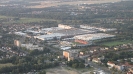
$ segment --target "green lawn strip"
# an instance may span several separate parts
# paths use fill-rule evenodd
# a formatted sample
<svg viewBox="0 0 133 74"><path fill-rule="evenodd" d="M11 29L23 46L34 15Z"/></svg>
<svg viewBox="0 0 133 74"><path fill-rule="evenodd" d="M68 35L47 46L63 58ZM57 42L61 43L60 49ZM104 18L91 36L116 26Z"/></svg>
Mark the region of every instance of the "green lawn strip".
<svg viewBox="0 0 133 74"><path fill-rule="evenodd" d="M5 64L0 64L0 68L5 67L15 66L11 63L7 63Z"/></svg>
<svg viewBox="0 0 133 74"><path fill-rule="evenodd" d="M0 19L12 18L14 18L12 16L8 16L0 15Z"/></svg>
<svg viewBox="0 0 133 74"><path fill-rule="evenodd" d="M124 41L118 41L106 42L100 44L102 45L111 47L112 46L122 45L121 44L133 43L133 41L130 41L126 40Z"/></svg>
<svg viewBox="0 0 133 74"><path fill-rule="evenodd" d="M31 23L35 22L48 21L57 21L58 23L58 20L49 19L45 19L41 18L43 19L37 18L20 18L20 19L15 21L13 20L8 22L4 22L5 24L16 23Z"/></svg>
<svg viewBox="0 0 133 74"><path fill-rule="evenodd" d="M43 19L37 18L20 18L20 20L14 21L12 22L21 23L27 23L34 22L47 21L56 21L52 19L45 19L41 18Z"/></svg>

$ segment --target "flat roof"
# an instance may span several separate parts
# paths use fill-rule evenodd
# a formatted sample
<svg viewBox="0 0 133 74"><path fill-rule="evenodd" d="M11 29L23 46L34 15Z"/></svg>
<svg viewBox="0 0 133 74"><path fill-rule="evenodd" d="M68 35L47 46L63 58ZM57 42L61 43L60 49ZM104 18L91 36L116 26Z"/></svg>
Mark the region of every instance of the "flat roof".
<svg viewBox="0 0 133 74"><path fill-rule="evenodd" d="M55 31L52 32L55 33L61 33L66 35L67 36L72 35L76 35L85 34L94 33L96 31L85 30L83 29L73 28L71 29L66 29Z"/></svg>
<svg viewBox="0 0 133 74"><path fill-rule="evenodd" d="M88 34L82 35L74 36L75 39L88 40L88 41L91 40L95 40L104 38L113 37L116 35L112 35L103 33L96 33L94 34Z"/></svg>
<svg viewBox="0 0 133 74"><path fill-rule="evenodd" d="M35 34L42 33L40 31L28 30L24 31L27 32L31 32Z"/></svg>
<svg viewBox="0 0 133 74"><path fill-rule="evenodd" d="M26 33L20 32L15 32L14 34L20 35L23 36L28 35Z"/></svg>
<svg viewBox="0 0 133 74"><path fill-rule="evenodd" d="M53 27L49 28L44 28L40 30L47 31L53 31L62 30L62 28L56 27Z"/></svg>
<svg viewBox="0 0 133 74"><path fill-rule="evenodd" d="M35 38L39 38L42 39L55 37L60 36L64 36L64 34L57 33L54 33L45 35L35 36Z"/></svg>

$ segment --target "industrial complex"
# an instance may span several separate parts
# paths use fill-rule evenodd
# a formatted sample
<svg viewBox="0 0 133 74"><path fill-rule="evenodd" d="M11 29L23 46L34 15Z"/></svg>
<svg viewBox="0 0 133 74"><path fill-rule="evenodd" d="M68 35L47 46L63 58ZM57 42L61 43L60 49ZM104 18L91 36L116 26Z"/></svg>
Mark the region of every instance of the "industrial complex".
<svg viewBox="0 0 133 74"><path fill-rule="evenodd" d="M98 29L102 29L101 28L91 27L82 25L81 24L79 28L75 28L67 25L59 24L58 27L45 28L41 28L35 27L29 28L26 30L22 32L15 32L14 34L27 37L32 37L39 40L44 41L59 40L59 44L60 48L64 50L69 49L73 46L84 46L91 45L94 40L113 37L116 35L112 35L108 34L101 32L103 33L97 33ZM104 29L104 31L107 30L111 30L109 31L113 30L112 31L116 29ZM23 44L22 46L24 46Z"/></svg>

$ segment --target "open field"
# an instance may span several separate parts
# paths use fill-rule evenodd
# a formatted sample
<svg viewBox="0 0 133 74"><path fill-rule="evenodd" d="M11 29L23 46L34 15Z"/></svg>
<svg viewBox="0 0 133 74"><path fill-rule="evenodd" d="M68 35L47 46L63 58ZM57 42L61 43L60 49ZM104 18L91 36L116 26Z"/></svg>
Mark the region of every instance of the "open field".
<svg viewBox="0 0 133 74"><path fill-rule="evenodd" d="M34 22L47 21L56 21L51 19L47 19L35 18L20 18L20 19L16 21L12 21L12 22L21 23L27 23Z"/></svg>
<svg viewBox="0 0 133 74"><path fill-rule="evenodd" d="M8 64L0 64L0 68L4 67L15 66L11 63L6 63Z"/></svg>
<svg viewBox="0 0 133 74"><path fill-rule="evenodd" d="M51 19L39 18L20 18L17 20L11 20L6 22L2 22L6 24L17 23L30 23L35 22L48 21L54 21L61 22L58 20ZM0 15L0 19L7 19L9 18L12 19L16 17L6 16Z"/></svg>
<svg viewBox="0 0 133 74"><path fill-rule="evenodd" d="M48 21L55 21L60 22L57 20L49 19L45 19L41 18L43 19L39 18L21 18L18 20L11 20L8 22L4 22L5 24L18 23L31 23L35 22ZM1 17L0 16L0 18L1 18Z"/></svg>
<svg viewBox="0 0 133 74"><path fill-rule="evenodd" d="M13 17L7 16L0 15L0 19L12 18Z"/></svg>
<svg viewBox="0 0 133 74"><path fill-rule="evenodd" d="M121 44L133 43L133 41L126 40L124 41L118 41L106 42L100 44L102 45L111 47L112 46L122 45Z"/></svg>
<svg viewBox="0 0 133 74"><path fill-rule="evenodd" d="M36 2L36 3L40 3L40 5L36 5L36 6L29 6L27 8L45 8L46 7L58 6L58 5L99 4L101 3L117 2L122 0L99 0L99 1L93 1L93 0L90 1L90 0L88 0L88 1L86 0L86 1L70 1L70 2L59 2L59 1L55 1L55 2L53 1L52 3L51 1L40 1L40 2ZM35 2L34 3L35 3Z"/></svg>

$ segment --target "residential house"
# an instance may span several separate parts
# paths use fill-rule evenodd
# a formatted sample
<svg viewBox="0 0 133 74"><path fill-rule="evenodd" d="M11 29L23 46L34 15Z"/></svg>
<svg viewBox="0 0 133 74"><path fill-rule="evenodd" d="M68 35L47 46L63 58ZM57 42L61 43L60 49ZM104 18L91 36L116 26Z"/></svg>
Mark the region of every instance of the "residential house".
<svg viewBox="0 0 133 74"><path fill-rule="evenodd" d="M129 68L129 72L131 72L133 74L133 67L131 68Z"/></svg>
<svg viewBox="0 0 133 74"><path fill-rule="evenodd" d="M107 64L109 67L109 68L113 68L115 65L115 63L108 61Z"/></svg>
<svg viewBox="0 0 133 74"><path fill-rule="evenodd" d="M124 71L127 70L127 67L124 65L116 65L113 67L120 71Z"/></svg>
<svg viewBox="0 0 133 74"><path fill-rule="evenodd" d="M93 62L97 63L101 63L101 60L97 58L93 58L92 61Z"/></svg>

